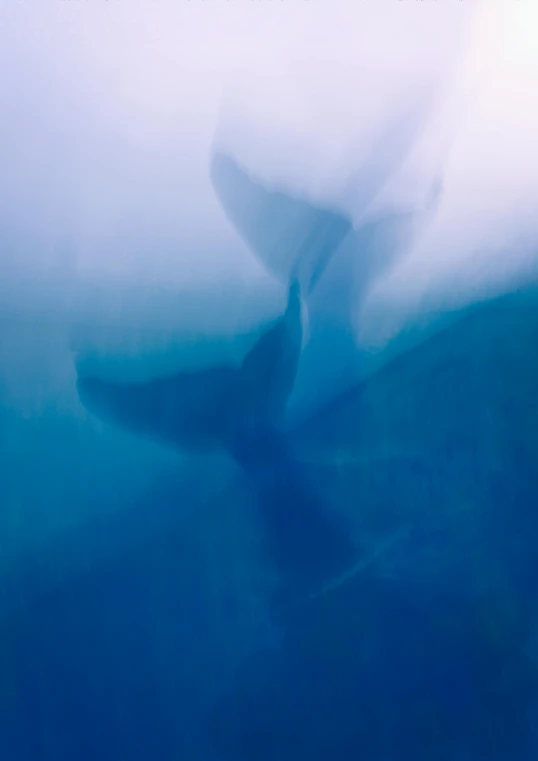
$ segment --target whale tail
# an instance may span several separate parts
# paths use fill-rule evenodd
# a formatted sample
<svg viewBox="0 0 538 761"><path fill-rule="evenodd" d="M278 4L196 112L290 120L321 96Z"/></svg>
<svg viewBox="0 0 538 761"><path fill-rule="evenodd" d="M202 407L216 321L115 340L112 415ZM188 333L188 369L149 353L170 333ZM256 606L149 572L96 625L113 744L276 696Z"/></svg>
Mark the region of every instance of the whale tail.
<svg viewBox="0 0 538 761"><path fill-rule="evenodd" d="M268 552L280 574L287 593L310 592L336 573L341 572L353 562L354 549L346 527L339 522L316 493L305 472L305 467L298 462L289 448L282 425L287 402L292 392L300 358L302 337L301 314L301 290L297 280L293 280L289 288L288 304L284 314L259 340L245 357L239 372L241 403L233 438L230 444L230 453L245 473L255 492Z"/></svg>

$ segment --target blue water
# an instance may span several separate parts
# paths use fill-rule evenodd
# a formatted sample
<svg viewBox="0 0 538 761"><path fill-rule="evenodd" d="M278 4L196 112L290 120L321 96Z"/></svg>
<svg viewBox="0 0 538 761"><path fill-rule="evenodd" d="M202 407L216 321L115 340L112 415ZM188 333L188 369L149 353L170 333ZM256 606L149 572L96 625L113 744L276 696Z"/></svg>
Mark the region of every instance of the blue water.
<svg viewBox="0 0 538 761"><path fill-rule="evenodd" d="M317 575L312 564L309 588L295 587L266 532L259 489L225 457L187 459L94 421L77 406L74 375L68 368L58 383L65 396L41 409L16 396L7 382L0 386L0 468L2 595L0 601L0 758L10 761L59 761L77 759L329 760L394 761L527 761L538 757L538 608L535 591L538 574L538 295L530 290L477 306L340 397L294 433L290 445L300 465L300 476L282 461L262 497L280 508L324 504L332 525L344 526L357 549L352 571ZM24 355L38 374L56 350L53 329L4 321L1 326L2 358L17 379L17 358ZM287 524L280 509L276 534L289 557L300 537L296 520ZM308 545L297 547L298 558L306 557Z"/></svg>

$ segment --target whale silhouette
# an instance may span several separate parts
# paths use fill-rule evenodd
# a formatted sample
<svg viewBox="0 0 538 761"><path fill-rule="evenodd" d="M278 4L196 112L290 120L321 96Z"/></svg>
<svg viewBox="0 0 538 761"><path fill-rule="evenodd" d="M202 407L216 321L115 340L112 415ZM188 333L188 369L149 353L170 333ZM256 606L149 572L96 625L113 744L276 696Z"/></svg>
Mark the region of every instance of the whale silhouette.
<svg viewBox="0 0 538 761"><path fill-rule="evenodd" d="M77 388L80 399L86 408L104 420L118 424L136 433L155 438L181 450L228 450L231 454L244 448L242 440L251 436L250 432L275 427L283 416L287 400L292 390L298 364L302 341L300 290L296 282L290 286L287 307L283 316L264 332L238 365L224 364L198 370L190 370L141 382L123 382L109 381L79 373Z"/></svg>
<svg viewBox="0 0 538 761"><path fill-rule="evenodd" d="M323 503L290 448L288 433L294 424L289 399L308 397L308 387L326 387L329 393L340 392L335 375L341 380L356 354L352 320L353 309L375 275L404 247L416 229L418 213L369 220L354 228L350 218L339 210L322 207L279 190L269 189L253 178L231 157L216 153L211 162L211 175L215 189L229 218L267 270L275 279L290 283L285 313L266 329L238 363L221 363L201 369L191 369L141 382L115 382L79 372L77 386L80 399L87 409L101 418L184 451L226 451L248 476L256 491L272 557L292 587L291 578L302 587L321 584L326 577L343 571L353 562L355 550L346 528ZM370 178L371 193L362 200L366 204L377 193L387 176L386 157L382 157L379 177ZM302 295L307 305L310 337L303 351ZM369 170L375 176L375 162L370 162Z"/></svg>
<svg viewBox="0 0 538 761"><path fill-rule="evenodd" d="M85 407L103 420L117 424L135 433L151 437L178 449L192 451L225 450L248 475L255 487L265 529L269 553L286 579L289 593L321 582L329 574L336 573L353 561L354 549L345 526L328 513L309 485L302 469L289 452L281 425L298 366L302 340L300 290L295 281L290 287L287 307L282 317L263 333L238 366L227 365L179 373L145 382L121 383L80 374L77 383L78 394Z"/></svg>
<svg viewBox="0 0 538 761"><path fill-rule="evenodd" d="M431 106L431 93L410 99L380 132L366 158L347 184L344 195L352 196L353 217L341 209L342 203L322 207L308 198L291 193L275 183L264 183L236 159L217 148L209 164L212 184L229 221L255 257L273 278L285 285L292 279L298 279L305 298L308 317L308 338L303 348L293 390L288 403L287 420L290 426L302 424L332 398L349 390L362 379L364 357L357 348L356 329L361 306L373 284L409 249L436 212L442 193L442 164L435 167L423 204L390 211L376 211L372 205L408 155L427 122Z"/></svg>

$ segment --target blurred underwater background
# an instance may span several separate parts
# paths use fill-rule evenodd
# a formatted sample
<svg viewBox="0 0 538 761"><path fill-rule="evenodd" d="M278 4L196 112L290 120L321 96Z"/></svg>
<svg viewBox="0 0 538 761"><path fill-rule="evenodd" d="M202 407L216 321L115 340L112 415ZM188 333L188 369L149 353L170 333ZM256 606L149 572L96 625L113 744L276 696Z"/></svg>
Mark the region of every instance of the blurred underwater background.
<svg viewBox="0 0 538 761"><path fill-rule="evenodd" d="M538 187L538 15L531 5L379 1L377 6L319 2L138 3L13 4L1 10L0 88L8 127L0 133L0 475L0 757L8 761L94 759L190 759L202 761L533 761L538 755L538 297L536 203Z"/></svg>

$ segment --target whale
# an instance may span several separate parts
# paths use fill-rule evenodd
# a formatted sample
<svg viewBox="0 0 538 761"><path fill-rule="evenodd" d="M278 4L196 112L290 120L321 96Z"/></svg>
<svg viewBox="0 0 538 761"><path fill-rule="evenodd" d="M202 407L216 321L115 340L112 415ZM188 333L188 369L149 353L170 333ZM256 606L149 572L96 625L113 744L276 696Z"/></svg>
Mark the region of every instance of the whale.
<svg viewBox="0 0 538 761"><path fill-rule="evenodd" d="M233 454L245 448L241 438L251 438L253 431L277 426L284 413L287 400L292 390L300 356L302 334L300 292L298 283L290 284L287 307L284 314L262 333L254 345L238 364L225 363L196 370L191 369L160 377L132 382L108 380L85 374L84 369L78 369L77 388L79 398L86 408L101 419L121 426L135 433L155 439L180 450L210 451L223 449Z"/></svg>
<svg viewBox="0 0 538 761"><path fill-rule="evenodd" d="M225 452L236 463L254 488L270 553L290 589L316 587L353 564L356 550L343 521L325 504L289 445L293 428L322 406L325 397L339 396L346 385L356 381L357 349L353 327L353 314L371 283L409 243L424 215L424 210L360 219L357 225L343 209L296 196L281 188L268 187L231 156L220 151L210 158L210 175L216 193L231 223L271 278L287 290L287 303L282 315L260 329L254 341L241 357L138 380L104 378L78 365L77 392L84 407L99 418L187 453ZM369 159L364 185L370 188L360 201L366 207L387 180L387 160L382 151L377 162Z"/></svg>
<svg viewBox="0 0 538 761"><path fill-rule="evenodd" d="M266 539L267 550L285 581L287 594L298 593L322 582L327 575L337 573L354 560L354 546L345 525L328 512L309 484L304 470L291 454L283 430L286 404L292 390L300 358L302 338L300 287L296 281L290 285L287 306L283 315L261 335L239 364L225 364L196 371L186 371L146 381L118 382L80 373L76 389L83 405L100 419L180 450L227 453L248 477L254 488Z"/></svg>

